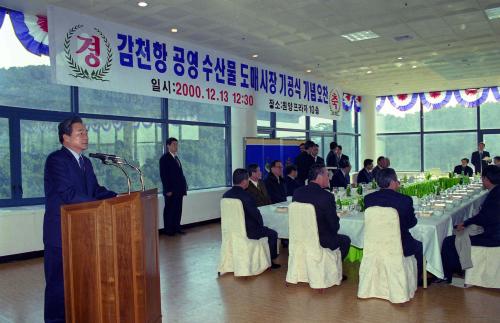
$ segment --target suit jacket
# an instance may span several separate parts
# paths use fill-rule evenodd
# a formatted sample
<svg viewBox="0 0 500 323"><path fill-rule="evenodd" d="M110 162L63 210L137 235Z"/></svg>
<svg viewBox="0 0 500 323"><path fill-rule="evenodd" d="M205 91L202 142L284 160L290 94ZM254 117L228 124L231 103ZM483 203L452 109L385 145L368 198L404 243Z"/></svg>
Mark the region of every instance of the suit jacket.
<svg viewBox="0 0 500 323"><path fill-rule="evenodd" d="M272 203L277 203L286 201L286 185L284 180L281 176L279 179L274 175L275 174L269 173L265 181L265 185L268 193L269 198L270 198Z"/></svg>
<svg viewBox="0 0 500 323"><path fill-rule="evenodd" d="M337 169L334 173L334 174L331 181L331 187L342 187L347 188L348 184L349 186L349 182L347 179L346 174L345 176L341 169Z"/></svg>
<svg viewBox="0 0 500 323"><path fill-rule="evenodd" d="M417 224L417 220L414 211L412 198L390 189L380 189L380 190L369 194L364 197L365 206L366 208L374 206L389 207L396 209L399 216L401 237L403 250L405 256L412 255L415 251L415 240L408 230Z"/></svg>
<svg viewBox="0 0 500 323"><path fill-rule="evenodd" d="M313 205L315 209L320 245L324 248L329 248L333 250L337 249L339 247L338 232L340 225L339 219L336 212L336 205L335 198L333 194L323 189L317 183L309 183L308 185L297 188L293 196L293 202L309 203Z"/></svg>
<svg viewBox="0 0 500 323"><path fill-rule="evenodd" d="M63 147L59 150L53 152L47 157L44 170L45 210L43 229L43 241L45 245L62 248L60 210L62 205L93 201L112 197L116 196L116 193L108 190L98 184L93 168L92 164L88 158L83 156L84 164L83 170L80 166L78 162L72 154L67 148Z"/></svg>
<svg viewBox="0 0 500 323"><path fill-rule="evenodd" d="M296 158L295 163L297 167L298 174L297 178L297 182L301 185L305 185L305 181L308 177L308 174L311 167L314 163L314 158L309 154L305 151L299 154Z"/></svg>
<svg viewBox="0 0 500 323"><path fill-rule="evenodd" d="M332 150L328 153L326 161L326 166L329 167L338 167L338 161L336 157L336 154Z"/></svg>
<svg viewBox="0 0 500 323"><path fill-rule="evenodd" d="M464 222L464 226L475 224L483 227L484 231L482 235L489 238L494 241L498 242L497 246L500 246L500 185L496 185L488 194L488 195L484 201L478 214L470 218Z"/></svg>
<svg viewBox="0 0 500 323"><path fill-rule="evenodd" d="M187 194L187 184L186 179L183 173L182 165L168 152L160 158L159 165L160 175L162 183L164 197L168 192L172 192L174 196L175 195L179 196L183 196Z"/></svg>
<svg viewBox="0 0 500 323"><path fill-rule="evenodd" d="M462 166L463 165L457 165L456 167L455 165L454 172L456 174L462 174L463 171L464 173L464 175L470 177L474 176L473 175L473 171L471 167L470 166L466 166L464 169Z"/></svg>
<svg viewBox="0 0 500 323"><path fill-rule="evenodd" d="M318 157L317 155L316 160L314 164L318 164L325 165L325 162L323 158L319 156ZM314 160L314 157L313 158Z"/></svg>
<svg viewBox="0 0 500 323"><path fill-rule="evenodd" d="M249 193L238 186L234 186L223 194L223 198L228 198L239 199L242 203L244 211L245 221L245 226L248 238L253 239L259 239L266 236L266 231L263 222L262 216L256 205L255 201Z"/></svg>
<svg viewBox="0 0 500 323"><path fill-rule="evenodd" d="M293 196L295 190L299 187L300 187L299 183L294 179L289 176L285 176L284 180L286 185L286 188L287 196Z"/></svg>
<svg viewBox="0 0 500 323"><path fill-rule="evenodd" d="M372 171L372 179L376 180L375 181L377 180L377 176L379 171L383 169L377 165L377 166L374 167Z"/></svg>
<svg viewBox="0 0 500 323"><path fill-rule="evenodd" d="M474 165L476 174L477 173L479 173L481 169L481 162L483 168L487 166L487 163L481 159L485 157L490 157L490 155L488 151L483 151L482 158L480 158L479 151L476 151L472 153L471 159L471 163Z"/></svg>
<svg viewBox="0 0 500 323"><path fill-rule="evenodd" d="M258 207L266 205L272 204L272 202L267 191L265 183L261 180L259 180L258 183L258 188L250 181L249 180L249 185L246 191L250 194L251 197L253 197L257 206Z"/></svg>
<svg viewBox="0 0 500 323"><path fill-rule="evenodd" d="M373 179L373 177L371 173L369 172L364 168L358 173L357 180L357 184L366 183L371 183Z"/></svg>

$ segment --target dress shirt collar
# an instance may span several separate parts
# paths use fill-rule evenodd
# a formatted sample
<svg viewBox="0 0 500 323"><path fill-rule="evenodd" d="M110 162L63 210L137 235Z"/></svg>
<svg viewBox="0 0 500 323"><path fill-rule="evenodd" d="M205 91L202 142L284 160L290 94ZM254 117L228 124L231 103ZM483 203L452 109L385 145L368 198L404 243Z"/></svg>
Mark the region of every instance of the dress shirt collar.
<svg viewBox="0 0 500 323"><path fill-rule="evenodd" d="M254 186L258 188L258 180L257 182L250 178L249 179L249 180Z"/></svg>
<svg viewBox="0 0 500 323"><path fill-rule="evenodd" d="M175 160L177 156L177 154L174 154L169 151L169 153Z"/></svg>
<svg viewBox="0 0 500 323"><path fill-rule="evenodd" d="M68 147L64 146L74 157L77 161L79 165L79 161L81 155L82 157L82 154L79 154L74 151Z"/></svg>

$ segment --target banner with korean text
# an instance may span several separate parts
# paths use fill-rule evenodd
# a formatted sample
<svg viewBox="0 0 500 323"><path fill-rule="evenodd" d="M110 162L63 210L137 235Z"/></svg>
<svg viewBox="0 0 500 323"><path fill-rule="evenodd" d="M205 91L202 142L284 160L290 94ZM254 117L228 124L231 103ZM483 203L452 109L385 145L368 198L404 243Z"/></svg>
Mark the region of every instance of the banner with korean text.
<svg viewBox="0 0 500 323"><path fill-rule="evenodd" d="M57 7L51 6L48 11L50 58L55 83L105 90L217 104L243 108L254 108L267 111L314 116L332 119L339 119L342 113L342 91L325 82L247 60L214 50L95 18Z"/></svg>

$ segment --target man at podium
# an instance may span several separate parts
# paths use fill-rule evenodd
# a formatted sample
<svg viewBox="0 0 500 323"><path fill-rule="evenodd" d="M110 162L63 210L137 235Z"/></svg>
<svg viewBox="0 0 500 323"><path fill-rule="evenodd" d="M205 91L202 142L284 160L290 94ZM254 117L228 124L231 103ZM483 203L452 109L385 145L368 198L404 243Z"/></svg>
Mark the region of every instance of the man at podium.
<svg viewBox="0 0 500 323"><path fill-rule="evenodd" d="M62 145L61 149L53 152L47 157L44 172L45 210L43 231L44 251L44 264L46 285L45 292L44 317L45 322L65 322L64 294L61 230L61 205L71 204L110 198L116 196L115 192L110 191L98 184L92 165L89 159L82 154L88 147L88 137L87 130L80 117L75 116L62 121L58 126L59 141Z"/></svg>

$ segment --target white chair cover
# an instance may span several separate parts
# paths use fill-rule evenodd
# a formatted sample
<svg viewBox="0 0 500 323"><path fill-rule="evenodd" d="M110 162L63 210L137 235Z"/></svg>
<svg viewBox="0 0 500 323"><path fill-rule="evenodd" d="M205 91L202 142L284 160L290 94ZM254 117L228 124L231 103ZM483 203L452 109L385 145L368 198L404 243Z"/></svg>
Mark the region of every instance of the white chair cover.
<svg viewBox="0 0 500 323"><path fill-rule="evenodd" d="M490 288L500 288L500 247L491 247L471 246L471 256L473 267L467 270L466 269L465 284L469 285L473 285Z"/></svg>
<svg viewBox="0 0 500 323"><path fill-rule="evenodd" d="M228 272L234 272L234 276L248 276L257 275L261 273L271 266L270 253L268 242L268 238L264 237L258 240L249 239L246 232L244 212L241 200L225 198L221 200L221 223L222 239L220 260L218 268L218 272L221 274Z"/></svg>
<svg viewBox="0 0 500 323"><path fill-rule="evenodd" d="M374 297L388 300L393 303L402 303L410 300L414 295L417 288L417 264L414 256L404 257L402 247L398 214L396 210L392 208L382 207L370 207L365 210L364 243L363 256L359 271L359 277L358 298L369 298Z"/></svg>
<svg viewBox="0 0 500 323"><path fill-rule="evenodd" d="M286 282L295 284L299 282L308 282L311 288L318 289L328 288L334 285L340 285L342 278L342 262L340 252L338 248L333 251L328 248L322 248L320 244L319 239L315 210L313 205L304 203L292 202L289 206L289 252L288 269L286 278Z"/></svg>

